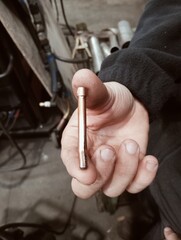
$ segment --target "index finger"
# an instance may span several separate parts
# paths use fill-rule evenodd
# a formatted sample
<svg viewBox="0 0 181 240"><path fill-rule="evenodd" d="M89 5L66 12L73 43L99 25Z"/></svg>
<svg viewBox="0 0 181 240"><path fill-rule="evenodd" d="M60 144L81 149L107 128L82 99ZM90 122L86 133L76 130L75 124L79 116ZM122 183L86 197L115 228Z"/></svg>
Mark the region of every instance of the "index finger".
<svg viewBox="0 0 181 240"><path fill-rule="evenodd" d="M92 184L96 179L97 175L95 167L91 161L89 161L89 165L87 169L81 170L79 166L79 162L78 143L78 127L76 123L78 121L77 118L77 109L72 116L69 122L65 128L62 135L61 146L61 158L68 172L72 177L77 179L80 182L84 184Z"/></svg>

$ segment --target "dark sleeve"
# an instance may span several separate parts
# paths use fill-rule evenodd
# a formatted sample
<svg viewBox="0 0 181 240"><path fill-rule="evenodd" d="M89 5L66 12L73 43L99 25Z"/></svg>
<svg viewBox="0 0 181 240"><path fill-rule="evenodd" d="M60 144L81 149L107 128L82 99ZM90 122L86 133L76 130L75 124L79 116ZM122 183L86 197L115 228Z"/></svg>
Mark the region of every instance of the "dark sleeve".
<svg viewBox="0 0 181 240"><path fill-rule="evenodd" d="M112 54L104 60L99 75L103 82L112 81L116 81L126 86L132 93L135 97L143 103L152 117L157 115L167 101L176 95L177 90L180 86L181 82L181 0L151 0L147 4L138 24L137 29L132 40L128 48L120 50Z"/></svg>

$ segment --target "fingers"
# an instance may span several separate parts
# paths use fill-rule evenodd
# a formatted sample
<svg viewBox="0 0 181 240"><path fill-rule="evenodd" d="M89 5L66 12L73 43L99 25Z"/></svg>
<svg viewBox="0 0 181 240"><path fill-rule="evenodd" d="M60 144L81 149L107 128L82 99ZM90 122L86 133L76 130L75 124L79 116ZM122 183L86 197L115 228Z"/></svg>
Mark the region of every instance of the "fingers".
<svg viewBox="0 0 181 240"><path fill-rule="evenodd" d="M114 168L115 158L116 155L114 149L109 146L101 146L101 147L97 149L92 159L91 160L93 161L96 168L97 173L97 177L94 183L87 185L89 184L84 184L74 178L72 180L72 189L75 194L79 197L83 199L89 198L90 197L103 187L112 174Z"/></svg>
<svg viewBox="0 0 181 240"><path fill-rule="evenodd" d="M126 188L132 180L134 177L136 173L138 165L139 153L139 147L137 143L135 141L131 140L125 140L121 145L119 150L118 151L117 155L117 159L113 175L109 182L104 186L103 191L107 196L111 197L115 197L121 194Z"/></svg>
<svg viewBox="0 0 181 240"><path fill-rule="evenodd" d="M62 158L70 175L73 177L72 184L72 189L76 195L82 198L88 198L94 194L101 189L106 195L110 197L114 197L118 196L126 190L132 193L136 193L143 190L145 188L152 182L156 174L158 167L158 162L156 158L152 156L145 156L141 161L139 160L140 154L139 146L135 141L131 140L125 140L121 145L117 153L115 153L114 149L109 146L102 146L97 149L92 158L89 162L89 167L85 170L80 170L78 160L77 162L78 157L76 147L69 149L65 147L62 153ZM72 147L74 144L72 142Z"/></svg>
<svg viewBox="0 0 181 240"><path fill-rule="evenodd" d="M180 239L177 235L177 234L173 232L171 228L167 227L164 229L164 232L165 240L180 240Z"/></svg>
<svg viewBox="0 0 181 240"><path fill-rule="evenodd" d="M141 154L138 145L135 141L131 140L127 140L122 143L118 152L117 160L115 166L114 172L112 177L107 184L103 187L103 191L106 195L110 197L114 197L118 196L126 190L132 193L136 193L141 191L145 188L152 182L155 177L158 167L158 162L156 158L152 156L146 156L140 161L139 159Z"/></svg>
<svg viewBox="0 0 181 240"><path fill-rule="evenodd" d="M72 81L72 85L73 91L75 96L77 96L77 91L78 87L85 87L87 96L86 99L86 104L89 109L94 109L94 108L98 109L99 108L104 106L102 105L106 105L107 100L109 99L109 95L107 90L105 86L97 76L91 71L87 69L82 69L78 71L77 71L74 76Z"/></svg>
<svg viewBox="0 0 181 240"><path fill-rule="evenodd" d="M149 156L146 156L139 162L139 166L137 172L137 173L133 180L127 189L128 192L133 193L137 193L141 191L148 186L149 186L154 179L157 172L158 166L158 160L153 156L147 155Z"/></svg>

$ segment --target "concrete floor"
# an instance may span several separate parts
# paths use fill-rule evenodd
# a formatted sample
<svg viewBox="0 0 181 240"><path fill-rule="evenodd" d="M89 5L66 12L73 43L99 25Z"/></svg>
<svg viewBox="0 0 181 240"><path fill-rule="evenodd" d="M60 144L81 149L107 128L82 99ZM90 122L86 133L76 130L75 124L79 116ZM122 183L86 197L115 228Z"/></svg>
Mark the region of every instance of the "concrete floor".
<svg viewBox="0 0 181 240"><path fill-rule="evenodd" d="M26 156L29 169L18 171L8 171L21 165L21 157L8 142L0 141L1 156L0 193L0 226L7 223L24 221L38 223L47 223L53 228L60 230L66 221L70 211L73 202L74 196L71 190L70 183L71 179L67 173L60 159L60 153L61 149L56 148L50 138L37 138L33 139L18 139L18 144L24 152ZM64 2L68 20L71 25L81 22L86 22L90 31L99 31L108 27L116 27L119 20L124 19L129 21L134 28L142 11L146 0L101 0L97 1L81 0L66 0ZM121 207L112 215L107 212L99 212L97 206L95 196L88 200L77 199L71 224L64 235L57 236L57 239L82 239L86 231L91 230L86 239L90 239L94 240L99 239L113 240L122 239L118 236L117 227L123 216L127 216L130 214L128 206ZM100 232L105 237L101 237L96 232Z"/></svg>
<svg viewBox="0 0 181 240"><path fill-rule="evenodd" d="M0 205L0 225L15 222L26 222L47 224L58 231L62 229L68 217L74 200L74 196L71 190L70 183L71 179L67 173L60 159L60 149L57 149L49 138L37 138L33 139L18 139L17 142L26 155L27 163L27 170L9 171L22 166L22 160L21 156L16 149L9 145L5 140L1 141L1 163L0 186L0 194L1 198ZM58 236L57 239L83 239L84 234L88 231L90 231L89 236L85 239L115 239L121 239L117 234L117 226L122 217L130 215L128 206L119 208L113 215L107 212L100 212L97 205L96 198L93 197L85 201L77 198L71 223L65 234Z"/></svg>

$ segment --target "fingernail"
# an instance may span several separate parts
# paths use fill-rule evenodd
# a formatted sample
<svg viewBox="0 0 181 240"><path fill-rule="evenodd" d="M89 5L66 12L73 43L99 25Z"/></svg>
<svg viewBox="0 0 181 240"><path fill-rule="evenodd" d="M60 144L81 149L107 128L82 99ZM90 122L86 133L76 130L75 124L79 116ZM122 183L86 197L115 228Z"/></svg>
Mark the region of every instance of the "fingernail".
<svg viewBox="0 0 181 240"><path fill-rule="evenodd" d="M138 145L137 144L133 142L128 142L130 143L125 143L126 150L128 154L134 155L137 151L138 149Z"/></svg>
<svg viewBox="0 0 181 240"><path fill-rule="evenodd" d="M157 169L158 165L158 163L152 160L147 160L146 165L147 170L150 171L155 171Z"/></svg>
<svg viewBox="0 0 181 240"><path fill-rule="evenodd" d="M107 148L108 149L102 149L100 152L100 153L102 160L107 161L114 160L115 156L115 154L111 149Z"/></svg>

